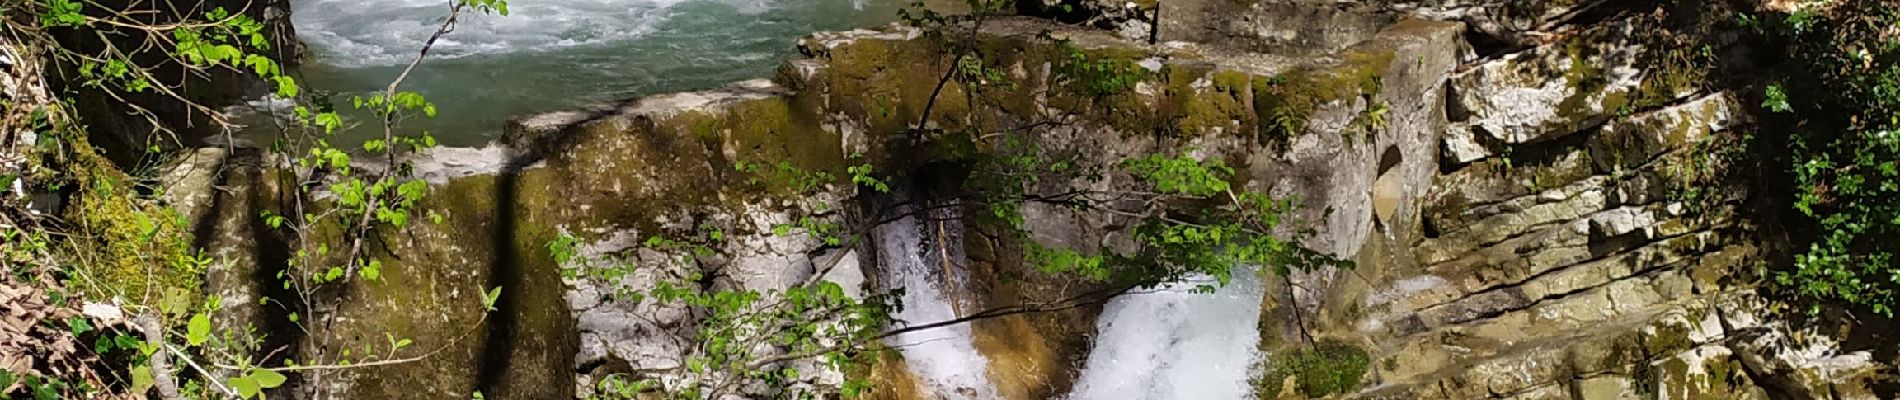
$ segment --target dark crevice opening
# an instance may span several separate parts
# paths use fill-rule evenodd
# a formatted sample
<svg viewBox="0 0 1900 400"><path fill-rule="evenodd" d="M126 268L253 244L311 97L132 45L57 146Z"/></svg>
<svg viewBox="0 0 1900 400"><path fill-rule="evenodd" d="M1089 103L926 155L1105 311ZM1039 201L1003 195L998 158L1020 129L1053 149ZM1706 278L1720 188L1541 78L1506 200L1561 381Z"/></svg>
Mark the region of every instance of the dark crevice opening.
<svg viewBox="0 0 1900 400"><path fill-rule="evenodd" d="M516 375L539 376L539 371L525 371L524 368L551 367L553 379L571 382L576 373L586 372L588 367L578 371L571 361L579 333L572 325L557 330L568 338L537 337L536 327L524 325L521 318L529 313L557 312L568 318L568 310L529 310L523 300L527 290L546 279L556 279L555 287L559 289L558 277L531 277L527 258L539 254L522 254L518 224L522 215L518 214L521 171L576 145L578 137L572 130L589 122L615 116L613 112L599 112L556 131L534 136L506 138L511 147L524 150L509 158L495 177L493 196L493 224L490 234L493 257L489 263L488 288L501 287L501 292L486 320L482 339L476 386L491 398L552 396L573 397L572 385L567 383L529 382L519 379ZM554 366L516 365L514 358L521 355L522 348L564 353L561 358L569 361ZM527 341L553 344L550 349Z"/></svg>
<svg viewBox="0 0 1900 400"><path fill-rule="evenodd" d="M203 205L205 212L192 222L192 240L191 248L209 251L217 228L217 222L224 211L234 199L230 197L245 194L229 193L220 189L230 184L231 163L235 156L233 155L215 167L209 187L210 203Z"/></svg>
<svg viewBox="0 0 1900 400"><path fill-rule="evenodd" d="M285 232L270 226L256 210L271 210L282 215L298 215L283 211L292 209L287 198L266 188L265 180L273 179L262 166L262 153L253 149L240 149L227 160L223 173L252 184L248 191L229 193L219 192L219 197L234 195L249 196L249 201L239 202L251 207L232 211L244 213L244 227L253 239L257 265L249 279L259 287L259 296L272 300L264 304L264 312L260 317L263 326L258 327L264 335L260 349L277 350L274 357L258 360L258 365L281 365L287 360L299 360L301 354L299 342L306 340L298 323L289 319L290 314L309 315L309 308L294 291L283 284L285 278L291 274L290 267L293 252L290 241ZM290 380L280 391L284 393L297 393L300 380ZM218 213L226 207L219 206L212 214ZM278 312L270 312L274 307Z"/></svg>
<svg viewBox="0 0 1900 400"><path fill-rule="evenodd" d="M1395 144L1394 146L1388 146L1381 154L1378 167L1378 173L1381 177L1403 162L1402 155L1398 148Z"/></svg>
<svg viewBox="0 0 1900 400"><path fill-rule="evenodd" d="M514 354L520 328L516 317L521 293L510 292L507 288L521 288L523 280L521 268L515 262L517 254L514 244L516 198L517 198L519 168L512 163L496 176L494 200L495 208L492 212L495 217L491 246L494 257L491 261L488 288L503 287L502 291L487 319L486 333L481 350L483 354L477 383L484 393L501 393L503 384L511 366L510 357Z"/></svg>

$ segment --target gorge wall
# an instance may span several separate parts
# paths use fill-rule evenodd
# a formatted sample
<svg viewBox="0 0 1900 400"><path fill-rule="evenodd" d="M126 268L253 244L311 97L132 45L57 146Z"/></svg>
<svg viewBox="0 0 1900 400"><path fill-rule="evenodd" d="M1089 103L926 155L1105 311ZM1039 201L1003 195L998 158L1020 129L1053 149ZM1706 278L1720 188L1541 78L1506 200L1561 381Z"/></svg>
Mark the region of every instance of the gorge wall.
<svg viewBox="0 0 1900 400"><path fill-rule="evenodd" d="M882 220L891 199L853 185L826 185L804 194L754 182L743 166L763 162L840 174L860 161L892 173L900 192L915 196L958 193L973 155L1004 151L949 132L1022 131L1044 152L1077 156L1078 168L1112 170L1123 161L1182 148L1233 165L1241 187L1298 200L1292 219L1316 232L1301 243L1357 265L1263 279L1254 391L1261 398L1847 398L1891 398L1894 345L1870 340L1886 322L1809 318L1761 295L1753 271L1787 251L1759 188L1731 154L1758 101L1732 78L1752 68L1747 46L1720 25L1729 5L1698 2L1532 2L1536 8L1433 2L1175 1L1080 7L1086 27L1021 16L989 20L977 39L985 65L1017 84L976 90L935 82L955 62L917 29L899 26L811 35L775 78L514 119L505 138L485 148L435 148L417 158L417 172L434 184L425 206L445 221L381 233L382 282L353 282L333 311L343 317L331 336L292 338L296 346L361 347L390 330L442 352L415 364L335 372L333 394L356 398L464 398L478 389L492 398L568 398L587 393L602 376L673 367L699 316L693 309L620 302L605 295L619 287L649 288L663 277L693 276L701 287L776 288L822 278L865 292L891 288L890 246L872 242L831 243L810 232L775 236L775 227L809 216L820 222L860 224ZM258 222L258 210L286 207L257 154L203 148L170 169L173 204L200 223L200 241L218 257L206 291L241 300L263 297L286 246ZM1069 394L1090 352L1100 305L979 320L967 329L997 398L1057 398ZM977 309L1047 303L1103 289L1080 279L1039 273L1024 263L1024 246L971 218L934 222L948 273L963 274L948 303ZM1128 238L1128 217L1029 203L1022 212L1033 241L1056 248L1114 247ZM1122 90L1095 93L1057 78L1056 68L1074 55L1139 67L1141 79ZM1315 342L1338 346L1364 370L1331 369L1343 386L1325 388L1284 358ZM547 243L564 236L578 238L582 255L625 257L644 268L609 281L562 271L601 267L584 261L557 265ZM901 360L873 362L879 398L984 397L971 392L930 394ZM677 263L682 252L641 245L649 236L694 235L709 226L725 236L708 255ZM1039 181L1025 195L1135 187L1127 172L1109 172L1104 180ZM228 307L219 324L284 326L254 305ZM497 312L484 316L480 294L493 285L505 288ZM799 384L837 386L840 376L816 375ZM1074 48L1036 38L1045 30Z"/></svg>

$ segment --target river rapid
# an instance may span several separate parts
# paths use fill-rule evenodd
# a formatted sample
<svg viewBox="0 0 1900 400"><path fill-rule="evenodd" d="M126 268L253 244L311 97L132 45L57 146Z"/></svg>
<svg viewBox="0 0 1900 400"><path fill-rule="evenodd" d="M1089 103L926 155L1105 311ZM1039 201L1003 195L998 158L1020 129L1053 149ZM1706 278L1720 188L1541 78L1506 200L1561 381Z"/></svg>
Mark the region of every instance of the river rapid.
<svg viewBox="0 0 1900 400"><path fill-rule="evenodd" d="M473 146L495 139L507 118L653 94L714 88L729 82L769 76L780 63L795 55L795 40L812 32L881 25L895 21L901 0L535 0L511 2L508 16L470 14L432 48L427 60L401 89L419 92L438 106L440 113L434 120L405 122L407 128L430 130L443 144ZM335 103L347 107L349 97L381 91L411 59L447 13L446 0L294 0L293 23L313 55L301 71L306 88L334 94Z"/></svg>

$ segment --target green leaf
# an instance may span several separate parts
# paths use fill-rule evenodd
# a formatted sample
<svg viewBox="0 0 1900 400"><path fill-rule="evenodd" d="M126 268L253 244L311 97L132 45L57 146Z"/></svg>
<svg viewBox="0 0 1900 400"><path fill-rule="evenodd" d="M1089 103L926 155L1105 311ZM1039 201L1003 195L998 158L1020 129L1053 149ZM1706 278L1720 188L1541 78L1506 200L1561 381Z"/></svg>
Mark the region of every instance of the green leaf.
<svg viewBox="0 0 1900 400"><path fill-rule="evenodd" d="M240 397L246 399L253 398L260 394L262 389L256 379L248 375L241 377L233 377L226 380L226 384L238 392Z"/></svg>
<svg viewBox="0 0 1900 400"><path fill-rule="evenodd" d="M272 79L277 85L277 94L279 97L294 98L298 95L300 90L294 78L284 75L279 75Z"/></svg>
<svg viewBox="0 0 1900 400"><path fill-rule="evenodd" d="M333 112L318 113L315 117L314 124L325 128L325 133L329 133L333 132L342 125L342 120L340 116Z"/></svg>
<svg viewBox="0 0 1900 400"><path fill-rule="evenodd" d="M133 213L135 225L139 228L141 241L149 243L155 237L158 227L153 219L152 219L144 213Z"/></svg>
<svg viewBox="0 0 1900 400"><path fill-rule="evenodd" d="M372 260L369 263L359 270L359 274L364 278L371 281L376 281L380 279L380 268L381 266L380 261Z"/></svg>
<svg viewBox="0 0 1900 400"><path fill-rule="evenodd" d="M287 378L279 372L267 369L254 369L247 377L254 381L260 387L264 389L276 388L286 382Z"/></svg>
<svg viewBox="0 0 1900 400"><path fill-rule="evenodd" d="M61 0L50 0L45 3L49 9L41 18L42 26L80 26L85 24L85 17L81 12L83 5L81 1Z"/></svg>
<svg viewBox="0 0 1900 400"><path fill-rule="evenodd" d="M487 292L483 300L484 308L489 311L496 311L495 305L501 293L502 287L498 286Z"/></svg>
<svg viewBox="0 0 1900 400"><path fill-rule="evenodd" d="M154 384L153 376L149 366L136 366L130 372L132 383L132 393L143 393ZM1 386L5 383L0 383Z"/></svg>
<svg viewBox="0 0 1900 400"><path fill-rule="evenodd" d="M89 321L83 317L72 317L67 320L70 332L75 335L82 335L93 330L95 328L90 325Z"/></svg>
<svg viewBox="0 0 1900 400"><path fill-rule="evenodd" d="M275 63L268 58L260 54L250 54L245 57L244 63L252 68L253 72L260 76L267 76L276 71Z"/></svg>
<svg viewBox="0 0 1900 400"><path fill-rule="evenodd" d="M190 346L199 346L206 342L210 336L211 330L209 317L205 314L199 313L193 316L189 321L187 327L187 339Z"/></svg>

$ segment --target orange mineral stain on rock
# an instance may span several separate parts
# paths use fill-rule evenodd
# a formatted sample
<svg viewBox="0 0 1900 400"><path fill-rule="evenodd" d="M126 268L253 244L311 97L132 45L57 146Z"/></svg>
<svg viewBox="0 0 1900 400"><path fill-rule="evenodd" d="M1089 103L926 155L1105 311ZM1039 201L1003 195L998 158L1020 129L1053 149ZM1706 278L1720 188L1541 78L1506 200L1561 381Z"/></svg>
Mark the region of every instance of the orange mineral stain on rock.
<svg viewBox="0 0 1900 400"><path fill-rule="evenodd" d="M922 384L908 368L899 353L894 350L880 349L875 352L877 358L867 367L865 378L870 387L862 398L866 400L927 400L931 399L922 388Z"/></svg>
<svg viewBox="0 0 1900 400"><path fill-rule="evenodd" d="M1053 398L1059 395L1051 378L1064 368L1062 358L1050 347L1040 331L1036 330L1022 314L977 321L973 326L974 344L979 352L990 360L988 375L998 394L1005 399L1024 400Z"/></svg>

